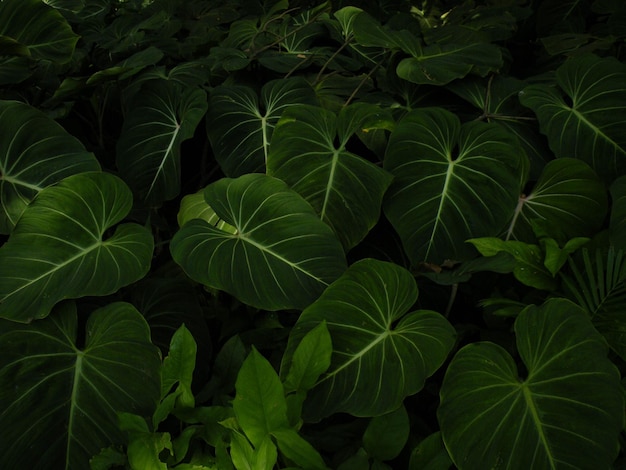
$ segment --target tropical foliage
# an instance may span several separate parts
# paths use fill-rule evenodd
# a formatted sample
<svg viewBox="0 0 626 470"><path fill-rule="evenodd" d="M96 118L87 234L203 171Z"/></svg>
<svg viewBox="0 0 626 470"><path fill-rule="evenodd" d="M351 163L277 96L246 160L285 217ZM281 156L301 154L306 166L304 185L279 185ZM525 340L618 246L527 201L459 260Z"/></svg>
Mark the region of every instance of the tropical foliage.
<svg viewBox="0 0 626 470"><path fill-rule="evenodd" d="M626 369L626 4L621 0L401 0L317 2L273 0L0 0L0 455L5 469L340 469L501 469L622 468L626 462L623 379Z"/></svg>

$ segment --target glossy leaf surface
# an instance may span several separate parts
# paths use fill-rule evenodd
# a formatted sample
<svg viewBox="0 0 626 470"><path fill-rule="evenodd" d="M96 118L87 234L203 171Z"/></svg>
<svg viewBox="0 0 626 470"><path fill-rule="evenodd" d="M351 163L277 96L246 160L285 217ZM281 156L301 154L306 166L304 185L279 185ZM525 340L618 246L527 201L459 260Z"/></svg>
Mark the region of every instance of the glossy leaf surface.
<svg viewBox="0 0 626 470"><path fill-rule="evenodd" d="M0 401L3 405L0 415L0 437L3 443L3 465L9 468L55 468L64 469L89 468L88 460L105 446L124 443L124 437L118 426L117 412L125 411L147 416L153 411L159 396L159 375L160 359L158 349L151 344L148 326L140 314L129 304L119 302L111 304L92 313L87 321L85 333L79 332L76 308L72 303L64 304L48 318L29 325L1 320L0 347L3 352L0 362ZM84 348L77 345L78 337L86 334Z"/></svg>
<svg viewBox="0 0 626 470"><path fill-rule="evenodd" d="M270 310L306 307L333 281L345 270L346 264L342 247L328 226L320 221L310 205L278 179L261 174L250 174L234 179L225 178L207 187L205 191L206 200L220 218L236 229L236 233L221 230L202 220L191 220L180 229L172 240L171 249L174 258L193 279L204 284L230 293L249 305Z"/></svg>
<svg viewBox="0 0 626 470"><path fill-rule="evenodd" d="M433 374L443 362L453 345L455 336L454 328L439 314L431 311L409 311L417 299L417 287L411 273L396 265L367 258L354 264L340 278L325 290L321 297L303 312L291 333L285 357L289 358L302 337L321 322L325 320L332 339L333 351L330 367L309 392L303 414L304 419L316 421L335 412L347 412L357 416L377 416L397 409L404 398L419 391L427 377Z"/></svg>
<svg viewBox="0 0 626 470"><path fill-rule="evenodd" d="M81 142L69 134L59 125L40 111L26 104L15 101L0 101L0 124L4 137L0 141L0 233L9 234L26 207L43 188L59 181L67 176L82 172L99 170L100 166L92 153L86 151Z"/></svg>
<svg viewBox="0 0 626 470"><path fill-rule="evenodd" d="M342 109L338 116L319 107L306 106L294 107L285 112L275 131L268 163L268 174L281 179L306 199L316 210L322 220L332 227L347 250L361 241L379 218L383 195L392 180L389 174L368 160L347 150L348 141L356 131L367 131L391 125L386 116L378 107L363 105L354 105Z"/></svg>
<svg viewBox="0 0 626 470"><path fill-rule="evenodd" d="M391 136L383 166L396 177L387 194L384 207L385 213L401 238L406 252L413 264L424 261L442 264L446 259L461 260L471 255L471 248L464 243L466 239L499 234L515 209L521 185L519 173L526 156L520 154L518 143L512 135L498 126L474 121L461 126L459 118L444 109L429 108L412 111L399 123Z"/></svg>
<svg viewBox="0 0 626 470"><path fill-rule="evenodd" d="M0 273L0 317L25 322L48 315L54 304L63 299L112 294L121 287L141 279L150 268L153 246L152 235L144 227L131 223L119 225L112 236L105 236L106 232L126 216L131 209L132 197L130 191L120 179L107 173L82 173L67 178L56 185L42 190L35 201L28 206L8 240L0 249L0 265L4 267Z"/></svg>
<svg viewBox="0 0 626 470"><path fill-rule="evenodd" d="M474 343L464 347L456 354L447 370L440 393L441 401L438 416L444 441L454 462L459 469L492 468L515 469L542 468L609 468L618 450L617 438L623 424L624 399L618 371L608 359L606 346L583 310L566 300L553 298L541 307L529 306L521 313L514 324L519 354L528 372L522 376L512 357L500 346L487 342Z"/></svg>

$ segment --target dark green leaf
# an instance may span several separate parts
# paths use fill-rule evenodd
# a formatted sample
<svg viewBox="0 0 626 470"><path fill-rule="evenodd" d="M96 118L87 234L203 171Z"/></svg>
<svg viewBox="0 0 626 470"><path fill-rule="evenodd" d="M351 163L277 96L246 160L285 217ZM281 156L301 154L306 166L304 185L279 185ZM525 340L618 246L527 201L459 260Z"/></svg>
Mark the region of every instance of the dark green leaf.
<svg viewBox="0 0 626 470"><path fill-rule="evenodd" d="M363 438L363 445L369 456L375 459L383 461L393 459L399 455L406 443L409 436L410 427L408 414L403 405L396 410L386 414L372 418L365 431Z"/></svg>

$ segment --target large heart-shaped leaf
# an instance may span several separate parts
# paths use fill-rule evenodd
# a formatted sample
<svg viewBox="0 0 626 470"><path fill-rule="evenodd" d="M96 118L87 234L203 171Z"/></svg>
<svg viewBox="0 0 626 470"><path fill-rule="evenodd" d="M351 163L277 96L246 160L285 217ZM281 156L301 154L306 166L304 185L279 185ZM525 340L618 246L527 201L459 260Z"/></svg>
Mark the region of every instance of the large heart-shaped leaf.
<svg viewBox="0 0 626 470"><path fill-rule="evenodd" d="M88 460L104 447L125 442L117 423L117 412L124 411L149 416L153 411L159 396L159 375L160 359L158 349L151 344L148 326L143 318L129 303L115 303L99 309L90 315L84 332L79 332L76 308L73 303L65 303L48 318L29 325L25 325L4 320L0 321L0 348L3 352L0 358L0 439L2 446L3 465L7 468L76 469L89 468ZM84 337L84 347L80 345L78 337Z"/></svg>
<svg viewBox="0 0 626 470"><path fill-rule="evenodd" d="M180 190L180 147L182 142L191 137L207 109L206 94L202 89L192 87L185 89L174 81L159 80L146 85L137 96L130 113L125 120L117 146L117 156L116 161L122 175L144 200L156 204L176 197Z"/></svg>
<svg viewBox="0 0 626 470"><path fill-rule="evenodd" d="M143 277L150 267L154 241L149 231L138 224L120 224L112 236L105 238L105 232L128 214L132 205L132 193L120 179L110 174L93 172L70 176L54 186L42 190L34 202L27 207L7 242L0 249L0 264L3 268L0 274L0 317L25 322L48 315L53 305L63 299L94 295L107 295Z"/></svg>
<svg viewBox="0 0 626 470"><path fill-rule="evenodd" d="M256 93L250 88L242 86L222 86L213 90L210 97L210 105L207 117L207 131L216 159L227 176L235 177L248 173L264 171L268 155L270 143L275 125L285 110L296 105L315 104L316 99L312 88L302 78L294 78L270 81L262 87L260 102Z"/></svg>
<svg viewBox="0 0 626 470"><path fill-rule="evenodd" d="M510 469L609 468L618 451L618 437L624 421L624 398L618 370L607 358L607 348L603 339L593 327L585 312L567 300L554 298L541 307L529 306L521 313L515 323L518 351L528 373L522 378L513 358L500 346L487 342L469 344L459 351L449 365L441 389L441 402L438 415L444 441L456 466L460 469L495 468Z"/></svg>
<svg viewBox="0 0 626 470"><path fill-rule="evenodd" d="M330 367L309 392L304 408L303 418L315 422L335 412L345 412L358 416L378 416L397 409L404 398L417 392L422 388L426 379L440 367L454 344L455 331L445 318L436 312L423 310L407 313L416 301L418 293L416 283L410 272L394 264L370 259L365 259L353 264L339 279L329 286L319 298L303 312L291 333L283 362L288 363L291 355L306 333L325 320L332 339L333 352Z"/></svg>
<svg viewBox="0 0 626 470"><path fill-rule="evenodd" d="M206 200L220 218L236 228L236 232L222 230L209 224L205 220L195 219L188 222L177 232L171 243L172 256L191 278L204 284L230 293L248 305L270 310L307 307L333 281L346 269L346 262L342 247L328 226L321 222L310 205L278 179L260 174L248 174L235 179L224 178L208 186L205 191Z"/></svg>
<svg viewBox="0 0 626 470"><path fill-rule="evenodd" d="M0 39L9 40L16 45L20 45L24 55L37 59L43 59L59 63L65 63L70 61L79 36L74 33L70 26L60 13L40 0L3 0L0 4Z"/></svg>
<svg viewBox="0 0 626 470"><path fill-rule="evenodd" d="M512 220L507 231L507 238L511 237L525 241L535 241L532 224L541 226L542 230L563 244L574 237L589 236L595 233L601 227L608 209L608 203L605 187L593 170L585 163L579 160L568 158L563 158L551 161L547 164L530 194L521 195Z"/></svg>
<svg viewBox="0 0 626 470"><path fill-rule="evenodd" d="M390 120L376 107L363 104L356 104L342 109L338 116L320 107L306 106L293 107L286 111L276 127L267 166L268 173L286 182L315 208L321 219L332 227L347 250L362 240L379 219L383 195L391 181L391 175L366 159L347 150L348 140L358 131L367 131L390 125Z"/></svg>
<svg viewBox="0 0 626 470"><path fill-rule="evenodd" d="M470 238L498 235L513 214L521 188L520 171L525 159L514 136L497 125L473 121L462 126L457 116L443 109L429 108L412 111L397 126L390 138L384 166L396 177L387 194L384 207L385 213L402 239L406 252L414 264L424 261L440 264L447 259L463 259L471 254L471 248L463 242Z"/></svg>
<svg viewBox="0 0 626 470"><path fill-rule="evenodd" d="M0 125L6 138L0 139L0 233L10 233L27 205L43 188L59 181L67 176L82 172L100 170L99 165L93 154L86 151L81 142L66 132L61 126L41 112L23 103L12 101L0 101Z"/></svg>
<svg viewBox="0 0 626 470"><path fill-rule="evenodd" d="M626 66L613 58L599 58L591 55L587 55L569 60L556 70L556 80L558 88L546 85L533 85L524 89L520 96L521 103L532 109L537 115L542 131L547 137L551 148L557 157L570 157L584 160L606 181L612 181L618 176L626 174L626 134L623 130L626 119Z"/></svg>

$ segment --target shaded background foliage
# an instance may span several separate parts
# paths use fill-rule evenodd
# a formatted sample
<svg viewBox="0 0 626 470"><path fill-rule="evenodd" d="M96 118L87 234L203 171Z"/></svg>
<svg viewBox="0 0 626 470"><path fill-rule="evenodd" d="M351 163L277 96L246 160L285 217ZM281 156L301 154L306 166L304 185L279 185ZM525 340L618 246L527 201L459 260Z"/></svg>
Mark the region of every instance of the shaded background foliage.
<svg viewBox="0 0 626 470"><path fill-rule="evenodd" d="M621 0L392 1L334 2L255 0L0 0L0 16L0 447L5 468L238 468L412 468L605 468L623 465L623 376L626 345L626 232L626 69L624 53L626 6Z"/></svg>

